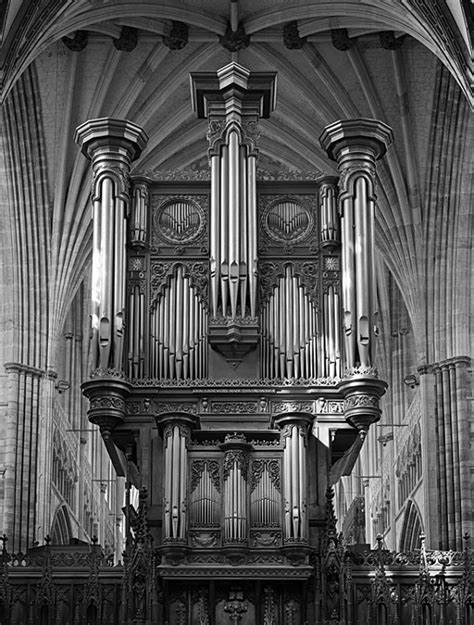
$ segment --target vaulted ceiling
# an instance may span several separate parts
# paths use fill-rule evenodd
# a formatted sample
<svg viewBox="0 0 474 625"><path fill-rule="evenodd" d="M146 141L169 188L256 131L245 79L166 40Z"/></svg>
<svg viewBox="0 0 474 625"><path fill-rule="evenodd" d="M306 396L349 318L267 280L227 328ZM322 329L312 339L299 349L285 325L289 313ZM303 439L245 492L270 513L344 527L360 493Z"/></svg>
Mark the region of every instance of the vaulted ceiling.
<svg viewBox="0 0 474 625"><path fill-rule="evenodd" d="M261 122L259 177L266 179L278 178L315 180L336 170L317 142L324 126L338 119L365 117L380 119L393 127L395 142L380 165L379 206L377 221L379 250L401 288L415 327L423 328L436 289L445 289L447 297L459 297L464 288L451 273L456 264L467 262L453 243L466 236L468 159L472 129L469 114L471 68L469 58L471 51L466 3L423 0L311 1L240 0L233 2L218 0L159 2L68 1L11 2L4 8L1 57L6 167L11 179L10 203L13 219L34 223L35 232L41 232L38 248L39 277L24 275L24 281L33 280L50 308L49 323L59 328L90 259L89 165L73 141L74 129L85 120L105 116L128 119L142 126L151 139L134 169L160 179L207 178L206 125L192 110L189 83L189 72L216 70L233 59L253 71L278 72L277 107L269 119ZM444 259L441 272L428 283L427 266L441 254Z"/></svg>

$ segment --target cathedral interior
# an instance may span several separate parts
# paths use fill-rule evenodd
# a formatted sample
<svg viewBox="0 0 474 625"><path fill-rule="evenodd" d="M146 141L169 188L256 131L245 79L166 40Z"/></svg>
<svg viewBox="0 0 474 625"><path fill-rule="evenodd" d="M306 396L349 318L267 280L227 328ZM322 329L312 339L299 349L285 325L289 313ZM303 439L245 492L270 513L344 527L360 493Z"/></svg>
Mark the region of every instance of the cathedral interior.
<svg viewBox="0 0 474 625"><path fill-rule="evenodd" d="M474 531L474 418L472 413L473 171L472 62L473 4L467 0L268 0L130 1L98 0L11 0L0 5L0 254L0 534L0 624L243 625L375 624L466 625L474 620L470 539Z"/></svg>

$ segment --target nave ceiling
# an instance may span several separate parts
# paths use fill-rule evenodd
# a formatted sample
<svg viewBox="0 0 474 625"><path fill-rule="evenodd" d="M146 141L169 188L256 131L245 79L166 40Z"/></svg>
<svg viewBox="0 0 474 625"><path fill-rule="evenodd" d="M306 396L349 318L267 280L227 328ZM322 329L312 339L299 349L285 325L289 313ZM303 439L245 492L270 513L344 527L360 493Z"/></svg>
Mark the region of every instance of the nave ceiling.
<svg viewBox="0 0 474 625"><path fill-rule="evenodd" d="M469 264L469 149L472 142L472 120L469 116L468 71L461 61L469 51L468 35L463 25L461 3L451 3L453 11L437 29L430 28L430 3L405 1L363 2L206 2L44 2L36 4L38 16L28 15L28 3L9 3L3 33L3 75L6 170L10 173L9 208L14 222L27 224L37 240L33 243L19 231L12 248L35 267L34 273L25 268L22 279L37 294L23 304L43 311L53 333L59 331L73 297L90 263L90 165L73 141L74 129L85 120L105 116L128 119L144 127L150 139L134 170L156 179L207 178L207 124L192 111L189 72L214 71L233 60L253 71L277 71L278 79L276 110L261 125L259 178L316 180L337 171L317 141L324 127L337 119L365 117L380 119L392 126L396 140L379 166L377 236L380 254L399 284L418 339L418 359L431 361L457 353L466 334L468 273L455 270ZM251 41L248 46L233 54L219 42L236 6L237 17ZM163 41L170 36L173 20L188 24L188 43L181 49L170 49ZM289 50L283 43L284 26L296 20L298 37L307 39L300 49ZM137 29L137 44L130 52L118 50L113 41L120 38L123 26ZM60 38L73 36L78 31L87 31L87 45L80 51L71 51ZM448 329L436 348L424 344L428 324ZM337 50L332 39L334 29L347 29L349 50ZM380 32L393 32L392 49L381 46ZM45 357L40 348L31 356L34 362Z"/></svg>

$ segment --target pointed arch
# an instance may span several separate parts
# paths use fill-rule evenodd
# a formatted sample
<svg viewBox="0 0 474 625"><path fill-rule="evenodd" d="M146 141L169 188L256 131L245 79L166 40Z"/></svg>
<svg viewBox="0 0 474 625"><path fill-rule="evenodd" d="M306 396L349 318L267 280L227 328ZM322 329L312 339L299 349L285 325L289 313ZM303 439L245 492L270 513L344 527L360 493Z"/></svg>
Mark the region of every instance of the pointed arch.
<svg viewBox="0 0 474 625"><path fill-rule="evenodd" d="M402 529L400 541L400 551L406 552L413 551L419 547L419 540L420 536L424 531L424 526L418 506L411 498L407 503Z"/></svg>
<svg viewBox="0 0 474 625"><path fill-rule="evenodd" d="M51 527L50 535L52 540L52 544L63 545L69 544L72 534L71 525L68 511L66 505L60 505L56 510Z"/></svg>

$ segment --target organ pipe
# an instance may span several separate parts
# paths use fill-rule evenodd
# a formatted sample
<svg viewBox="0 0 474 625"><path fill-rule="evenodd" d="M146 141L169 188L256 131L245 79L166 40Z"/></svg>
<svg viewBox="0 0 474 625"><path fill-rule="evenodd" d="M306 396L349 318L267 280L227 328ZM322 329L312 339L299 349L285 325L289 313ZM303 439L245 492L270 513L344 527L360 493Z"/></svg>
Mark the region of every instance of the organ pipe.
<svg viewBox="0 0 474 625"><path fill-rule="evenodd" d="M92 161L93 181L92 199L93 205L92 305L91 310L92 335L91 346L91 370L123 369L125 290L125 267L126 222L129 206L128 179L131 161L138 158L147 141L147 136L140 127L127 121L108 118L87 121L76 129L75 140L81 145L83 153Z"/></svg>

